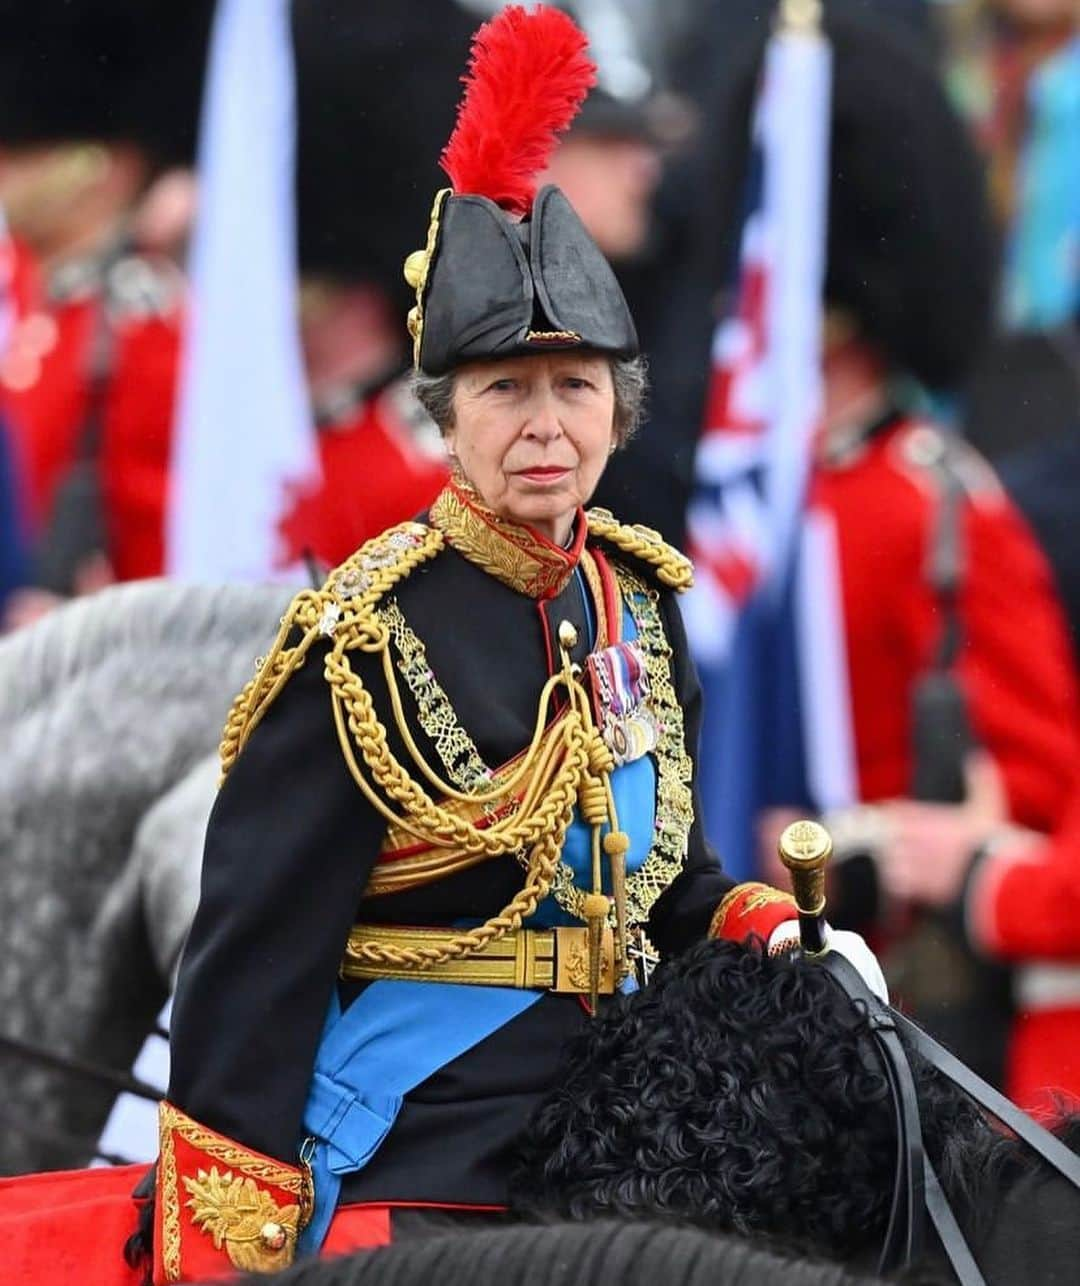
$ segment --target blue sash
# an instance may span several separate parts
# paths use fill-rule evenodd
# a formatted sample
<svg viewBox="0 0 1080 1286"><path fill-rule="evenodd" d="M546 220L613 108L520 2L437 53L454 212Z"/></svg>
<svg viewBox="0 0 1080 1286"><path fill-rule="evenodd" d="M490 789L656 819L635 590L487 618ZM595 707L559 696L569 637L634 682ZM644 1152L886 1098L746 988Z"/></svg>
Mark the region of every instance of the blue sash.
<svg viewBox="0 0 1080 1286"><path fill-rule="evenodd" d="M389 980L374 981L342 1014L335 992L321 1039L303 1120L305 1133L316 1140L311 1162L316 1207L298 1242L301 1253L314 1253L321 1247L337 1204L343 1176L364 1167L390 1131L406 1094L534 1004L545 992L513 988Z"/></svg>
<svg viewBox="0 0 1080 1286"><path fill-rule="evenodd" d="M316 1140L310 1160L314 1180L315 1210L299 1239L299 1252L311 1255L321 1247L337 1204L343 1176L364 1168L391 1130L406 1094L529 1008L546 993L515 988L429 982L376 980L342 1013L335 993L323 1031L303 1119L305 1133ZM655 818L656 770L651 756L617 767L611 778L621 828L629 834L628 873L638 870L651 848ZM576 884L588 888L591 880L591 828L576 815L566 835L562 858L574 871ZM580 924L548 896L529 920L530 925ZM624 639L637 637L633 618L624 606Z"/></svg>

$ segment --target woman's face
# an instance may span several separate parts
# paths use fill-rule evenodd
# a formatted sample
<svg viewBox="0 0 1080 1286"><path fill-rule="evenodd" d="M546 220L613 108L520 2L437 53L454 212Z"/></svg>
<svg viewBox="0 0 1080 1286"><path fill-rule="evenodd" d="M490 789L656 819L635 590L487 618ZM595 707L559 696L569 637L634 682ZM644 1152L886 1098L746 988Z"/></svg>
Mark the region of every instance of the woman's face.
<svg viewBox="0 0 1080 1286"><path fill-rule="evenodd" d="M588 501L602 474L614 440L614 391L610 366L606 357L569 351L472 363L457 371L454 392L454 425L447 435L448 444L465 475L487 505L504 519L532 526L559 545L567 542L576 508Z"/></svg>

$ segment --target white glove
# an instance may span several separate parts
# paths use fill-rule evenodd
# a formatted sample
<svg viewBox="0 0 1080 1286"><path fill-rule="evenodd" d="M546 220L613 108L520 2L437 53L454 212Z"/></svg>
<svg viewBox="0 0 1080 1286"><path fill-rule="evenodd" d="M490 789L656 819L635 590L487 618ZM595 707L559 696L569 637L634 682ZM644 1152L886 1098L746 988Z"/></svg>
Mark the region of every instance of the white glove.
<svg viewBox="0 0 1080 1286"><path fill-rule="evenodd" d="M879 962L861 935L852 931L836 930L825 924L825 941L827 949L836 951L853 965L869 988L880 1000L887 1004L889 1000L888 988ZM781 922L771 933L768 942L769 954L800 946L800 931L798 919Z"/></svg>

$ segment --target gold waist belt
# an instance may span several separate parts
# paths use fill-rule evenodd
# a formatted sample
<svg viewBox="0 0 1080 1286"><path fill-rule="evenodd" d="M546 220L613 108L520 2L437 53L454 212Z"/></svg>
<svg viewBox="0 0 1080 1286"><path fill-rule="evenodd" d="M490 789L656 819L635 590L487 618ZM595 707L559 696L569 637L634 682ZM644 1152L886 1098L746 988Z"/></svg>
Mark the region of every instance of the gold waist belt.
<svg viewBox="0 0 1080 1286"><path fill-rule="evenodd" d="M361 952L364 944L393 948L397 951L443 947L461 932L434 928L358 925L351 930L340 970L341 977L348 980L397 979L552 990L558 993L589 993L588 929L584 927L559 927L547 930L520 929L490 943L468 957L422 967L369 961ZM601 943L600 994L614 994L615 956L613 931L605 926Z"/></svg>

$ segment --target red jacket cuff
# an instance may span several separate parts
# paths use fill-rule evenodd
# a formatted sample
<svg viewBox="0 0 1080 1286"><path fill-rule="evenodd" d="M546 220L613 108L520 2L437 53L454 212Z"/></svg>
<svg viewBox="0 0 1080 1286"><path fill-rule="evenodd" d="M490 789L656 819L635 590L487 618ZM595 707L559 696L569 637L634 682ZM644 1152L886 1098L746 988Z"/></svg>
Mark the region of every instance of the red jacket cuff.
<svg viewBox="0 0 1080 1286"><path fill-rule="evenodd" d="M767 943L774 929L782 923L797 917L797 908L792 896L763 883L749 882L734 886L718 905L709 926L708 937L743 942L753 934Z"/></svg>
<svg viewBox="0 0 1080 1286"><path fill-rule="evenodd" d="M309 1210L305 1171L251 1150L197 1122L166 1101L159 1108L160 1151L156 1179L153 1280L155 1284L210 1280L243 1271L273 1272L292 1263L304 1211Z"/></svg>

